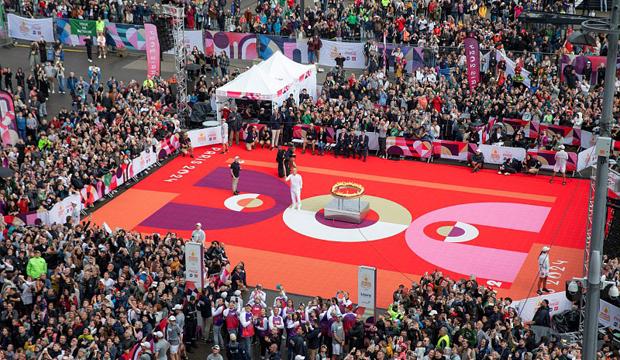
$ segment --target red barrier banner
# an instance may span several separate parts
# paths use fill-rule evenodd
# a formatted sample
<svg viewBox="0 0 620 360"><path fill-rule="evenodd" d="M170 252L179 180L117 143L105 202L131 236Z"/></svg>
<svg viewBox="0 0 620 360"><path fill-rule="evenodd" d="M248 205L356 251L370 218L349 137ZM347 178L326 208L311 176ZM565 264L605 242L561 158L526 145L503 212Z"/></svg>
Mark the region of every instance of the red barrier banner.
<svg viewBox="0 0 620 360"><path fill-rule="evenodd" d="M537 158L542 164L541 169L552 170L555 164L555 157L556 151L548 150L537 150L530 150L526 152L533 157ZM568 152L568 159L566 169L568 171L576 171L577 165L578 157L576 153L572 152Z"/></svg>
<svg viewBox="0 0 620 360"><path fill-rule="evenodd" d="M436 140L432 142L433 146L433 154L443 159L446 159L462 161L468 161L468 143L455 141L443 140Z"/></svg>
<svg viewBox="0 0 620 360"><path fill-rule="evenodd" d="M526 136L529 131L529 121L520 119L504 118L502 121L504 124L506 128L506 132L508 135L512 135L521 129L524 129Z"/></svg>
<svg viewBox="0 0 620 360"><path fill-rule="evenodd" d="M386 144L387 154L390 156L401 156L418 158L427 159L431 157L433 153L433 144L429 141L425 141L409 139L405 139L404 137L387 137Z"/></svg>
<svg viewBox="0 0 620 360"><path fill-rule="evenodd" d="M573 128L573 127L539 123L540 122L530 121L529 124L529 131L530 132L526 131L526 136L533 139L540 137L543 131L553 134L560 134L563 139L563 144L567 145L582 146L581 142L581 136L582 130L578 128ZM583 144L587 146L589 144Z"/></svg>

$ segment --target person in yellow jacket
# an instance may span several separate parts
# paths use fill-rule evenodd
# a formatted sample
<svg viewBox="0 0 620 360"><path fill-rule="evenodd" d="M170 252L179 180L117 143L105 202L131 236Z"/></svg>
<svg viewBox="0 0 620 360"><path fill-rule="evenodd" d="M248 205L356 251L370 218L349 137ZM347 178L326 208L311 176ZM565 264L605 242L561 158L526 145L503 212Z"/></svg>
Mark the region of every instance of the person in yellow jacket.
<svg viewBox="0 0 620 360"><path fill-rule="evenodd" d="M105 33L105 22L101 17L98 17L97 21L96 19L96 32L97 34L101 33Z"/></svg>
<svg viewBox="0 0 620 360"><path fill-rule="evenodd" d="M479 6L478 11L478 13L481 18L486 18L488 9L484 2Z"/></svg>
<svg viewBox="0 0 620 360"><path fill-rule="evenodd" d="M387 311L392 321L400 323L404 318L405 314L405 311L403 306L396 303L392 303L388 308Z"/></svg>
<svg viewBox="0 0 620 360"><path fill-rule="evenodd" d="M155 83L154 82L151 78L146 78L148 79L145 79L142 86L146 89L153 89L155 87Z"/></svg>
<svg viewBox="0 0 620 360"><path fill-rule="evenodd" d="M30 258L27 264L27 275L33 279L37 279L43 274L47 274L47 264L45 260L41 256L41 252L38 250L36 250L33 257Z"/></svg>
<svg viewBox="0 0 620 360"><path fill-rule="evenodd" d="M439 339L437 343L436 348L437 349L443 350L445 348L450 348L451 344L450 343L450 338L448 334L446 327L442 327L439 332Z"/></svg>

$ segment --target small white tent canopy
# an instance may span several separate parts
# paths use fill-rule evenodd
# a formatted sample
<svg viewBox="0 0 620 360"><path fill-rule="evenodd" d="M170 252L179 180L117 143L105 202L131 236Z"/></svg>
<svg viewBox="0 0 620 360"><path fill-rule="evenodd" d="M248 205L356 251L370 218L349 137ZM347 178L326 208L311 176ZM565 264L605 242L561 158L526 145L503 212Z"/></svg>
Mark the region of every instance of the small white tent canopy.
<svg viewBox="0 0 620 360"><path fill-rule="evenodd" d="M312 65L306 65L300 64L288 58L278 51L273 54L269 59L263 61L216 90L217 111L219 119L221 105L226 103L228 99L240 99L270 101L279 106L293 93L296 102L298 97L303 89L307 89L308 93L312 98L316 100L316 67Z"/></svg>

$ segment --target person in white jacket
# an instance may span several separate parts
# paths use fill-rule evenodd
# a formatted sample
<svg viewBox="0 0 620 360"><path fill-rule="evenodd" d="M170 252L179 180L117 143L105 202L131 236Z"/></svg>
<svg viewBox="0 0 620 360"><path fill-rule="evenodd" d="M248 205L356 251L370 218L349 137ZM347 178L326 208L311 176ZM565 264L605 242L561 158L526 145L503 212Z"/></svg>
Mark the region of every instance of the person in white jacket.
<svg viewBox="0 0 620 360"><path fill-rule="evenodd" d="M212 303L213 328L213 335L214 339L213 340L214 344L222 347L225 345L221 331L221 329L224 323L224 318L223 313L225 309L224 298L217 298L215 304Z"/></svg>
<svg viewBox="0 0 620 360"><path fill-rule="evenodd" d="M266 307L266 293L262 290L262 286L259 284L257 284L256 288L251 292L249 298L248 303L251 305L255 305L255 304L259 305L264 308Z"/></svg>
<svg viewBox="0 0 620 360"><path fill-rule="evenodd" d="M245 349L247 354L252 354L251 347L252 340L254 335L254 331L253 316L251 311L252 309L251 305L248 304L244 307L243 307L239 315L239 319L242 327L241 334L241 344Z"/></svg>
<svg viewBox="0 0 620 360"><path fill-rule="evenodd" d="M271 314L268 321L269 321L269 328L272 329L277 329L281 335L284 329L284 320L280 314L279 311L281 310L278 308L276 309L271 309Z"/></svg>
<svg viewBox="0 0 620 360"><path fill-rule="evenodd" d="M303 185L303 181L301 175L297 173L297 167L292 167L292 173L286 177L286 181L290 181L290 189L292 204L293 209L297 208L297 210L301 210L301 192Z"/></svg>
<svg viewBox="0 0 620 360"><path fill-rule="evenodd" d="M550 247L544 246L541 251L539 255L538 260L539 276L537 288L537 294L540 295L551 291L547 288L547 279L549 274L550 268L550 264L549 255Z"/></svg>

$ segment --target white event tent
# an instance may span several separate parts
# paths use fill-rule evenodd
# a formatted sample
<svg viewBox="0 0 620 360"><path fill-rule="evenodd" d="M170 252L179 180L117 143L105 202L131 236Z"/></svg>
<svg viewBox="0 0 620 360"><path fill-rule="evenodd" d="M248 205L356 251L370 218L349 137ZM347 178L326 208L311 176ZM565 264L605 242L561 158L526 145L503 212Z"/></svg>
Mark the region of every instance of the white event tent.
<svg viewBox="0 0 620 360"><path fill-rule="evenodd" d="M278 51L270 57L241 74L228 83L216 89L216 100L218 119L221 115L220 107L230 99L271 101L274 107L280 105L293 93L296 103L299 95L303 89L307 90L309 95L316 100L316 66L300 64L288 58Z"/></svg>

